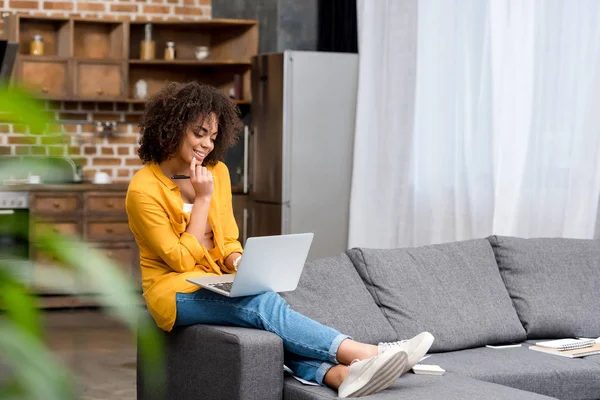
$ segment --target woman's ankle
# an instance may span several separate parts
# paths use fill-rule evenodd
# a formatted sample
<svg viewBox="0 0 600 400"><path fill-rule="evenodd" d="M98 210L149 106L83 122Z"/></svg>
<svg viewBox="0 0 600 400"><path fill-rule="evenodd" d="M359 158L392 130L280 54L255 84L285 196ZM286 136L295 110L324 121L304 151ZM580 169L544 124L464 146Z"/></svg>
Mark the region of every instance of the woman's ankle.
<svg viewBox="0 0 600 400"><path fill-rule="evenodd" d="M328 386L332 388L337 390L341 384L348 375L349 367L345 365L338 364L330 368L328 372L325 375L323 379L323 383Z"/></svg>
<svg viewBox="0 0 600 400"><path fill-rule="evenodd" d="M354 341L350 339L345 339L347 340L343 340L338 349L336 356L337 361L341 364L345 365L349 365L352 361L357 360L361 360L371 358L377 356L377 346L362 343Z"/></svg>

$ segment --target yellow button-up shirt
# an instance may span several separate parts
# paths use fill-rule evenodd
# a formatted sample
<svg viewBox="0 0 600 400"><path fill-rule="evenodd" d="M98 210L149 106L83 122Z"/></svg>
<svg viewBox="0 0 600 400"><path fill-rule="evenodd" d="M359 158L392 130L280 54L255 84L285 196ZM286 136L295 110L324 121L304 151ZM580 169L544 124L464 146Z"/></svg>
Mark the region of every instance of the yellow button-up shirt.
<svg viewBox="0 0 600 400"><path fill-rule="evenodd" d="M183 201L178 186L165 176L157 163L148 164L135 174L129 186L126 199L126 208L130 228L140 249L140 259L143 293L148 309L160 328L167 331L172 329L176 319L176 292L189 293L198 290L199 286L187 282L186 278L211 275L218 275L235 272L224 265L224 259L233 252L242 252L242 247L238 240L239 233L232 209L232 196L229 172L225 164L220 163L208 168L213 175L214 189L207 218L214 235L214 248L209 250L192 235L185 231L191 215L183 210Z"/></svg>

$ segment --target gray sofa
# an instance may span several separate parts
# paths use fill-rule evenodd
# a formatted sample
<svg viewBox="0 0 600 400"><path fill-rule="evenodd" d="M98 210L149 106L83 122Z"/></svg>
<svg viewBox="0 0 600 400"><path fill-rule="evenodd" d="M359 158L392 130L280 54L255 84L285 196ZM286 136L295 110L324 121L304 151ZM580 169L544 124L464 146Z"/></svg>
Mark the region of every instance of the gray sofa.
<svg viewBox="0 0 600 400"><path fill-rule="evenodd" d="M366 398L381 399L600 399L600 355L571 359L528 350L528 344L542 339L600 336L600 240L527 239L493 236L488 238L406 249L352 249L338 256L307 263L298 290L282 294L295 310L367 343L404 339L426 330L437 338L425 363L439 365L448 371L442 376L406 374L387 390ZM169 399L282 399L295 400L336 398L336 392L328 388L303 385L281 371L284 357L281 340L269 332L233 327L197 325L179 329L164 335L167 341L167 391ZM153 395L138 368L138 399L151 399ZM486 344L514 343L524 343L521 347L501 349L485 348Z"/></svg>

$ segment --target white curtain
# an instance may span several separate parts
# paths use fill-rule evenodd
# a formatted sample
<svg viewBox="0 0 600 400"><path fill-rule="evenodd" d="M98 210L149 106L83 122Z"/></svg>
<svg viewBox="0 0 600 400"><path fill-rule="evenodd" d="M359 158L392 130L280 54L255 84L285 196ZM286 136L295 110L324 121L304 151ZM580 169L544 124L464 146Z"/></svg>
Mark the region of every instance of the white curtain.
<svg viewBox="0 0 600 400"><path fill-rule="evenodd" d="M454 0L358 0L360 66L350 218L349 246L384 247L413 246L482 237L493 234L533 237L551 236L593 238L600 188L600 2L593 0Z"/></svg>

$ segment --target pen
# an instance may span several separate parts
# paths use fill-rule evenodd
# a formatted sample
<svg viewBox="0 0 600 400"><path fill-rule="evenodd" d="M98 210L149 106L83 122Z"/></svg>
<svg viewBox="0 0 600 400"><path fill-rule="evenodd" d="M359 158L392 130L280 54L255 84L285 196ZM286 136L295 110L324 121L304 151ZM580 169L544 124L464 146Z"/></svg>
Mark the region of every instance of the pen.
<svg viewBox="0 0 600 400"><path fill-rule="evenodd" d="M189 179L190 177L191 176L183 175L174 175L170 177L172 178L170 179Z"/></svg>

